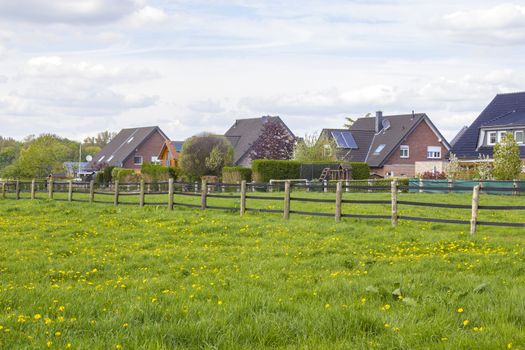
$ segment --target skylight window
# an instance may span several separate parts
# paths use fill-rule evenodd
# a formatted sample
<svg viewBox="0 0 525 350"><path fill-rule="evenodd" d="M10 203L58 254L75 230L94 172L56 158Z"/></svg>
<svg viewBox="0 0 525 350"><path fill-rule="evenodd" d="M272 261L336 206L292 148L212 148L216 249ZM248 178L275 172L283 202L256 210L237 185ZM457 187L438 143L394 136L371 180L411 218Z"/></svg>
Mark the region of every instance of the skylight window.
<svg viewBox="0 0 525 350"><path fill-rule="evenodd" d="M133 136L129 138L127 142L128 144L132 142L134 138Z"/></svg>
<svg viewBox="0 0 525 350"><path fill-rule="evenodd" d="M385 144L381 144L375 149L374 154L375 155L381 154L379 153L384 149L386 145Z"/></svg>
<svg viewBox="0 0 525 350"><path fill-rule="evenodd" d="M108 158L108 162L109 162L115 157L113 155Z"/></svg>
<svg viewBox="0 0 525 350"><path fill-rule="evenodd" d="M101 157L100 158L98 161L99 162L103 161L105 157L105 155L104 155Z"/></svg>

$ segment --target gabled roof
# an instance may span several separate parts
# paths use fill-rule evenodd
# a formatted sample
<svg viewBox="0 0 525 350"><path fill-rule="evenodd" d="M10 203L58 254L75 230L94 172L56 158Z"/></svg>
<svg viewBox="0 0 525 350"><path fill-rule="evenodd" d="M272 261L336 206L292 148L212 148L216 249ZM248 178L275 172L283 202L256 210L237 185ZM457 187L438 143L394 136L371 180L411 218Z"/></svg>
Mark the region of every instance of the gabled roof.
<svg viewBox="0 0 525 350"><path fill-rule="evenodd" d="M161 131L160 127L154 126L149 127L145 127L122 129L93 159L93 163L106 163L111 166L121 166L128 157L134 154L135 150L141 146L150 136L156 132L158 132L168 141L168 137Z"/></svg>
<svg viewBox="0 0 525 350"><path fill-rule="evenodd" d="M431 121L425 113L418 113L416 114L411 114L387 116L383 116L383 120L389 121L389 128L384 128L375 134L375 117L370 117L360 118L356 120L350 129L356 141L361 137L370 139L364 160L372 167L379 167L383 166L393 152L397 151L398 148L420 123L426 122L433 131L442 141L445 146L449 149L451 148L445 139Z"/></svg>
<svg viewBox="0 0 525 350"><path fill-rule="evenodd" d="M259 118L237 119L233 125L224 135L230 142L234 149L234 163L238 163L241 159L249 153L254 142L259 138L262 133L264 123L271 121L276 121L282 124L288 131L293 138L295 136L281 119L279 116L264 116Z"/></svg>
<svg viewBox="0 0 525 350"><path fill-rule="evenodd" d="M516 92L518 93L497 94L494 98L473 123L469 127L461 137L457 140L452 149L451 152L456 154L457 158L470 158L475 159L481 154L487 155L493 157L493 147L483 147L477 148L480 129L492 127L511 127L525 125L525 92ZM525 158L525 150L520 146L520 156Z"/></svg>
<svg viewBox="0 0 525 350"><path fill-rule="evenodd" d="M466 131L467 129L468 131L468 126L463 126L463 127L456 135L452 140L450 143L452 147L453 146L456 144L456 143L463 135Z"/></svg>
<svg viewBox="0 0 525 350"><path fill-rule="evenodd" d="M323 129L320 135L322 136L333 137L332 133L333 131L340 132L350 132L358 148L338 148L337 153L338 159L346 161L365 162L368 151L373 138L375 133L373 130L359 130L351 131L348 129Z"/></svg>

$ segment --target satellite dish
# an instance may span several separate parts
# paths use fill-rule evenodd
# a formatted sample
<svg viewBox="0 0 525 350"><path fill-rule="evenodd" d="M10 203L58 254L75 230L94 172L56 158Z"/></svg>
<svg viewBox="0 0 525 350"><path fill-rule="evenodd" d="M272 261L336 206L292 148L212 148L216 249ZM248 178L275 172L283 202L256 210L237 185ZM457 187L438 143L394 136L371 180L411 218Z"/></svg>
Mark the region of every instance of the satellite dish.
<svg viewBox="0 0 525 350"><path fill-rule="evenodd" d="M385 119L383 119L382 124L384 130L388 130L389 129L391 125L389 120Z"/></svg>
<svg viewBox="0 0 525 350"><path fill-rule="evenodd" d="M87 155L86 157L86 161L89 162L91 162L93 158L91 155Z"/></svg>

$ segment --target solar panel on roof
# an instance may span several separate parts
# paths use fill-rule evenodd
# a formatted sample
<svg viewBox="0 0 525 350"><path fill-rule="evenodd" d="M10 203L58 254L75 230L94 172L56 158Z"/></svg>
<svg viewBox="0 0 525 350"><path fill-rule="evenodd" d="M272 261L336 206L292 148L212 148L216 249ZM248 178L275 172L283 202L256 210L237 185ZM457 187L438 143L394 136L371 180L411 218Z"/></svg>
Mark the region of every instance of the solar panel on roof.
<svg viewBox="0 0 525 350"><path fill-rule="evenodd" d="M331 133L333 137L336 142L338 148L345 148L356 149L358 148L354 138L353 137L350 131L332 131Z"/></svg>

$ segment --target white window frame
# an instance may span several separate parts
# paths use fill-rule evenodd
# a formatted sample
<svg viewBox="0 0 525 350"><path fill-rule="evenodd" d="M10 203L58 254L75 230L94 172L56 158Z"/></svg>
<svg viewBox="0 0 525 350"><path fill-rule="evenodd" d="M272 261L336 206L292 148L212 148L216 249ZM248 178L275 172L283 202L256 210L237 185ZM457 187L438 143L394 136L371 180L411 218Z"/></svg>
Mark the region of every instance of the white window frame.
<svg viewBox="0 0 525 350"><path fill-rule="evenodd" d="M509 132L505 131L498 131L498 143L502 141L503 137Z"/></svg>
<svg viewBox="0 0 525 350"><path fill-rule="evenodd" d="M441 159L441 146L427 146L427 159ZM439 150L436 149L439 148Z"/></svg>
<svg viewBox="0 0 525 350"><path fill-rule="evenodd" d="M151 156L151 163L157 165L159 165L161 162L159 158L157 157L159 156Z"/></svg>
<svg viewBox="0 0 525 350"><path fill-rule="evenodd" d="M143 163L143 156L137 155L135 155L134 158L134 165L142 165ZM138 163L136 162L136 158L140 158L140 162Z"/></svg>
<svg viewBox="0 0 525 350"><path fill-rule="evenodd" d="M400 158L405 158L403 159L409 158L410 151L409 150L409 145L401 145L400 148ZM403 151L406 151L406 155L402 154L405 152Z"/></svg>
<svg viewBox="0 0 525 350"><path fill-rule="evenodd" d="M516 142L516 143L520 144L524 144L524 131L522 130L516 130L514 133L514 138ZM517 134L521 134L521 141L518 141L517 136Z"/></svg>
<svg viewBox="0 0 525 350"><path fill-rule="evenodd" d="M487 145L495 145L498 141L498 132L496 131L490 131L488 132L487 133ZM494 137L495 142L491 142L491 135L495 136Z"/></svg>

